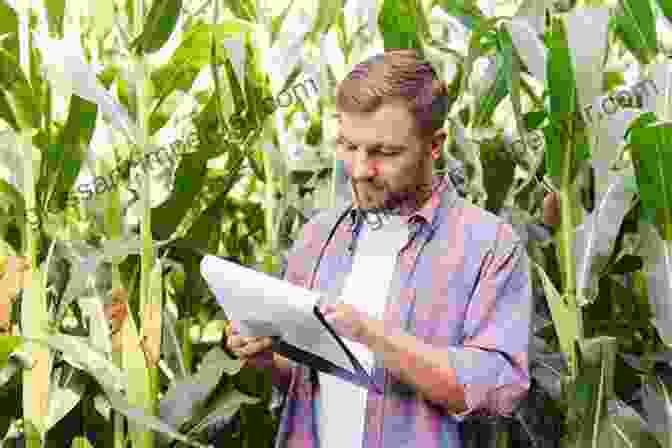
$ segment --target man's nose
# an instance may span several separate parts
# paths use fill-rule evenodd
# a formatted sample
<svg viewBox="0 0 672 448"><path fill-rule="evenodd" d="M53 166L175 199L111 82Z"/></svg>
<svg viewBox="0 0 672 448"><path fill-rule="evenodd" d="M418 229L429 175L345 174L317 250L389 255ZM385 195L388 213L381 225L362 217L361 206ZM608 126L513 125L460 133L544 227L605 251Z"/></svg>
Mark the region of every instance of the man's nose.
<svg viewBox="0 0 672 448"><path fill-rule="evenodd" d="M365 180L369 180L377 174L377 168L375 165L375 161L371 159L368 155L366 151L360 150L353 156L353 179L356 181Z"/></svg>

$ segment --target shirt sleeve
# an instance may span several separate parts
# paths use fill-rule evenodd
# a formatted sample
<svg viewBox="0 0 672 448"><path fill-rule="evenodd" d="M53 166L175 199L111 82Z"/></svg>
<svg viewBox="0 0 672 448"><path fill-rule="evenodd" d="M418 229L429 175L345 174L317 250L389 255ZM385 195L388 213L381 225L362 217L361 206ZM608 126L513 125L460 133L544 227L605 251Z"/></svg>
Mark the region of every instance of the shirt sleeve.
<svg viewBox="0 0 672 448"><path fill-rule="evenodd" d="M481 273L466 311L462 345L448 347L449 360L456 373L458 383L464 386L467 410L454 416L459 422L472 413L507 416L512 414L517 402L524 398L530 386L528 351L531 334L532 300L528 256L522 243L508 225L502 223L499 229L505 229L506 237L498 239L495 248L487 253L481 267Z"/></svg>

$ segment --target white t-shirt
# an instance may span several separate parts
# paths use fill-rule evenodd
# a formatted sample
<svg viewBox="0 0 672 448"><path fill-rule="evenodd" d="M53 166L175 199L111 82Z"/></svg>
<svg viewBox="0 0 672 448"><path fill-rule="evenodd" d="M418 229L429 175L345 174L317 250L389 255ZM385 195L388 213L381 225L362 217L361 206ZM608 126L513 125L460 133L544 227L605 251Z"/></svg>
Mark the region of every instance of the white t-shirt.
<svg viewBox="0 0 672 448"><path fill-rule="evenodd" d="M341 296L342 301L353 305L359 310L367 313L375 318L382 318L390 284L397 260L398 252L408 240L409 230L401 216L384 216L382 227L374 230L368 223L364 222L358 236L352 271L346 279ZM320 387L320 405L318 420L321 448L362 447L365 414L368 391L334 376L318 372ZM353 342L344 338L344 342L358 359L362 361L362 365L370 374L373 368L373 354L365 345Z"/></svg>

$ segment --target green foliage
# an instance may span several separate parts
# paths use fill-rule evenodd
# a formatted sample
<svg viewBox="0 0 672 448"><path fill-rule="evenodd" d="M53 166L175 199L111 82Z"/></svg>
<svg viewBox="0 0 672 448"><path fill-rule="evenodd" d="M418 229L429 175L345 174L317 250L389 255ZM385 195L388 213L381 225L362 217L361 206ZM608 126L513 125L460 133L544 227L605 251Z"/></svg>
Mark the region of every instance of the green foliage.
<svg viewBox="0 0 672 448"><path fill-rule="evenodd" d="M19 66L19 61L10 53L4 49L0 48L0 82L0 118L2 118L16 130L38 129L41 116L41 108L39 102L36 100L35 95L27 78Z"/></svg>
<svg viewBox="0 0 672 448"><path fill-rule="evenodd" d="M154 0L144 23L142 33L132 42L131 46L137 53L153 53L161 49L169 39L175 29L182 7L182 0Z"/></svg>
<svg viewBox="0 0 672 448"><path fill-rule="evenodd" d="M514 50L511 37L506 29L502 28L497 31L497 43L499 51L496 54L496 74L494 82L486 94L480 98L472 124L473 127L482 127L487 126L498 105L509 95L511 88Z"/></svg>
<svg viewBox="0 0 672 448"><path fill-rule="evenodd" d="M473 29L478 27L485 18L483 14L479 9L477 1L473 0L435 0L433 3L441 6L446 13L457 18L462 23L466 26Z"/></svg>
<svg viewBox="0 0 672 448"><path fill-rule="evenodd" d="M398 49L417 49L422 55L422 45L418 30L418 0L384 0L380 12L378 19L378 23L383 36L384 46L385 50Z"/></svg>
<svg viewBox="0 0 672 448"><path fill-rule="evenodd" d="M47 16L50 35L51 33L60 38L63 38L63 29L65 10L66 4L65 0L48 0L44 3L47 10Z"/></svg>
<svg viewBox="0 0 672 448"><path fill-rule="evenodd" d="M4 367L8 360L10 354L18 347L22 344L23 338L16 336L0 336L0 368Z"/></svg>
<svg viewBox="0 0 672 448"><path fill-rule="evenodd" d="M611 23L615 33L620 39L626 47L637 59L642 65L646 65L650 63L658 52L656 25L652 5L650 1L622 0L619 3L621 7L620 14L613 16Z"/></svg>
<svg viewBox="0 0 672 448"><path fill-rule="evenodd" d="M170 126L184 99L195 105L187 117L177 121L177 134L191 133L179 143L181 155L171 176L152 176L151 231L148 240L172 240L150 250L136 249L108 274L104 247L138 239L138 222L150 206L137 198L82 203L81 212L50 215L50 231L41 234L40 263L53 245L44 300L51 309L50 336L45 342L55 355L51 399L60 401L45 447L60 443L62 415L74 402L83 428L94 428L103 446L125 445L130 438L123 422L118 433L108 416L128 418L129 428L158 432L160 445L203 446L219 430L218 441L227 446L272 446L278 423L271 411L270 372L245 366L224 352L226 311L215 301L199 271L201 256L206 252L230 257L249 267L273 272L302 225L316 209L330 205L333 183L342 177L342 164L333 164L328 128L333 105L321 97L314 111L303 98L287 110L271 111L266 105L273 85L288 89L314 64L326 62L326 83L342 75L368 51L371 42L365 18L355 19L354 29L346 29L345 1L315 3L316 20L301 49L286 50L288 60L299 50L301 59L286 76L262 69L261 60L271 49L260 47L265 32L276 45L281 25L304 6L291 0L263 25L252 0L224 0L225 14L213 9L214 2L154 0L141 25L134 22L135 0L120 3L119 19L109 40L86 30L81 37L86 55L96 54L102 66L97 78L133 119L148 123L148 134L160 141L158 131ZM470 128L461 136L469 149L466 182L470 190L487 192L486 209L504 215L502 205L506 198L509 218L526 239L536 300L535 343L544 349L531 352L532 387L529 399L502 428L494 443L506 447L555 445L560 430L550 430L546 415L558 413L568 446L653 447L669 442L671 420L656 424L650 415L664 415L670 388L660 385L645 390L646 421L630 406L641 393L642 377L653 378L670 356L662 340L670 321L660 304L669 302L669 274L663 266L669 258L654 259L641 247L662 245L643 230L647 222L655 223L661 235L670 235L669 126L644 113L630 127L626 154L632 157L635 175L623 174L623 191L636 193L634 201L611 192L598 199L577 174L608 157L619 174L630 158L600 153L602 134L578 115L575 74L585 67L574 67L561 11L600 2L570 2L548 11L545 41L548 52L548 84L541 87L519 70L519 61L501 17L486 17L473 0L385 0L377 17L385 48L423 48L423 44L458 61L458 72L449 88L456 112ZM0 118L13 132L33 128L33 144L43 157L35 185L38 206L54 212L64 210L90 150L111 163L91 145L100 113L109 121L107 105L61 95L42 76L41 52L30 43L30 74L20 71L18 16L5 0L0 2ZM129 290L129 313L134 323L146 320L140 302L140 264L151 261L162 286L151 291L163 302L159 407L154 412L136 403L123 382L145 380L141 368L117 363L93 343L111 343L102 309L107 303L110 284ZM657 56L656 31L650 2L624 1L611 24L610 41L618 37L643 66ZM568 273L568 243L576 242L589 211L628 208L623 223L584 228L589 234L586 252L600 250L587 266L594 294L582 304ZM26 235L25 199L16 178L0 180L0 240L20 252ZM574 191L568 207L577 217L565 231L544 237L538 225L543 197L550 190ZM494 112L511 97L519 134L542 130L546 147L522 149L513 157L501 138L501 118ZM440 42L424 15L437 6L464 24L469 30L467 56ZM13 375L23 361L7 363L7 358L20 344L20 335L0 339L0 402L20 402L21 375ZM483 95L469 95L474 63L485 56L494 58L495 80ZM70 26L63 18L72 12L67 1L46 0L49 33L57 38ZM338 67L339 54L318 61L318 43L333 25L345 66ZM221 41L233 38L245 43L246 66L240 78ZM139 79L121 80L121 66L132 73L140 58L147 64L152 83L139 89ZM168 61L152 62L171 36L180 32L180 41ZM305 145L307 159L295 164L287 158L285 143ZM623 83L624 75L616 69L603 73L604 93ZM310 116L308 128L295 133L294 125L298 110ZM121 236L99 223L101 216L119 220ZM24 165L9 168L0 152L1 173L23 174ZM211 76L205 86L194 89L198 74ZM59 116L54 105L65 99L67 115ZM275 125L276 113L289 131L284 135ZM14 322L21 318L20 302L11 310ZM30 31L35 31L38 11L31 12ZM189 13L179 31L176 27L183 9ZM135 351L132 359L144 365L143 352ZM671 18L666 1L658 1L665 16ZM545 158L546 165L531 166L537 155ZM610 188L621 180L597 179ZM24 410L17 404L10 414L18 418ZM608 59L622 57L610 45ZM514 438L516 427L530 446ZM132 150L115 144L115 155ZM601 234L618 230L614 240ZM89 445L81 436L72 445ZM0 419L1 433L11 421ZM162 276L160 265L173 272ZM588 189L591 201L581 200Z"/></svg>
<svg viewBox="0 0 672 448"><path fill-rule="evenodd" d="M637 175L638 186L641 197L644 212L643 217L647 218L656 225L657 229L664 240L672 240L672 185L670 179L672 179L672 153L670 145L672 144L672 127L667 123L660 124L650 122L654 118L650 115L643 115L630 129L630 142Z"/></svg>

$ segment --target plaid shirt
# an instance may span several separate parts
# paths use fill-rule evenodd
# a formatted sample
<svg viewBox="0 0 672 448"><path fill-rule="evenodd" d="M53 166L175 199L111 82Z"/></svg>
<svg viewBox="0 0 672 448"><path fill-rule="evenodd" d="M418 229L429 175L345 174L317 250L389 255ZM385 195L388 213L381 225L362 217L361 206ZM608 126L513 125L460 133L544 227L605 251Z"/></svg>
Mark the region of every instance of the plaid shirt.
<svg viewBox="0 0 672 448"><path fill-rule="evenodd" d="M511 226L498 217L459 197L450 179L434 176L433 195L423 208L406 217L411 230L408 243L400 250L383 317L385 326L400 328L425 343L444 348L446 357L456 372L458 382L464 386L468 410L458 415L451 415L442 403L436 403L419 394L413 385L403 383L386 369L380 356L376 354L373 377L382 395L370 391L367 399L363 448L417 447L430 448L458 448L462 446L459 423L469 415L510 415L518 401L524 398L530 386L528 349L531 333L532 300L528 259L522 242ZM285 279L296 285L338 296L352 267L353 258L351 249L362 223L358 212L349 202L316 215L303 228L288 257ZM317 414L320 408L320 389L317 373L308 366L294 364L276 442L276 448L319 448Z"/></svg>

